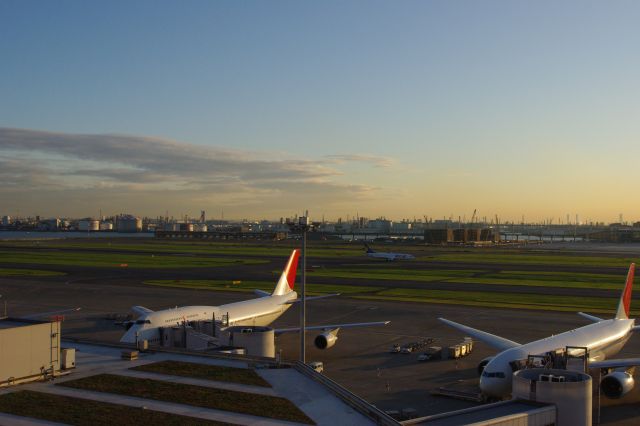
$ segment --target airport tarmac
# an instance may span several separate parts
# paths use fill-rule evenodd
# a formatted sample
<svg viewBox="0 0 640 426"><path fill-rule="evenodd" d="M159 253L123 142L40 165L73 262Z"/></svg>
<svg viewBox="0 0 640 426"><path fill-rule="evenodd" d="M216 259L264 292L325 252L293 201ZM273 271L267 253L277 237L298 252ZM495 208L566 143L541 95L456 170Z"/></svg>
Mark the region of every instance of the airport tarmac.
<svg viewBox="0 0 640 426"><path fill-rule="evenodd" d="M447 346L463 339L464 335L438 322L435 318L443 316L523 343L587 324L585 320L574 314L422 304L337 298L308 303L308 324L362 321L392 320L387 327L341 331L336 346L322 352L313 346L314 333L307 333L307 361L324 361L326 375L382 409L415 408L421 416L467 407L473 403L429 395L431 390L441 386L472 386L477 383L476 367L481 360L495 352L478 342L472 355L456 361L452 360L418 363L416 354L388 354L391 344L413 341L421 337L434 337L438 346ZM126 312L132 304L143 304L155 310L176 305L203 304L216 305L246 299L251 295L195 290L151 287L143 285L124 285L109 277L91 281L59 282L43 279L0 279L3 295L9 302L9 315L20 315L82 305L83 311L69 316L63 327L63 336L116 342L123 333L104 315L111 312ZM619 421L614 420L623 411L640 421L639 393L638 389L615 404L626 403L623 410L602 409L602 420L608 424L631 424L628 416ZM277 345L286 359L297 359L299 342L296 334L279 336ZM640 339L634 335L619 357L636 357L640 352ZM273 325L279 327L296 326L298 311L293 308Z"/></svg>
<svg viewBox="0 0 640 426"><path fill-rule="evenodd" d="M390 354L389 349L395 343L405 343L424 337L434 337L438 346L447 346L461 341L464 335L438 322L440 316L497 334L518 342L526 342L588 324L586 320L573 313L483 308L403 302L362 300L344 297L308 302L308 324L391 320L392 324L382 327L340 331L337 345L325 351L317 350L313 345L314 332L307 335L307 361L323 361L326 375L382 409L415 408L421 416L467 407L473 403L429 395L430 391L441 386L469 387L477 384L477 364L495 351L481 343L476 343L473 354L458 361L452 360L418 363L416 354ZM82 311L68 316L63 326L63 336L116 342L124 331L105 318L108 313L126 313L132 305L143 305L155 310L179 305L204 304L216 305L252 298L252 294L146 286L141 281L148 279L244 279L275 280L274 270L279 270L285 260L274 256L268 264L217 268L179 269L104 269L70 266L37 265L42 269L67 271L67 276L34 278L0 277L0 293L7 304L10 315L16 316L77 306L82 307ZM614 425L633 424L640 422L640 389L636 388L632 393L617 401L603 400L602 423ZM278 337L277 347L286 359L297 359L299 343L296 333ZM633 336L618 357L635 357L640 355L640 337ZM369 259L323 259L314 263L339 265L379 263ZM278 327L297 326L298 309L292 308L273 325ZM443 268L421 261L419 265L408 263L394 263L394 268ZM594 268L603 273L620 272L620 268ZM514 265L486 265L482 268L503 269ZM583 294L584 289L571 290L571 294ZM413 283L434 288L433 283ZM314 282L313 274L309 273L309 282ZM355 281L343 280L353 286ZM459 267L471 268L466 264Z"/></svg>

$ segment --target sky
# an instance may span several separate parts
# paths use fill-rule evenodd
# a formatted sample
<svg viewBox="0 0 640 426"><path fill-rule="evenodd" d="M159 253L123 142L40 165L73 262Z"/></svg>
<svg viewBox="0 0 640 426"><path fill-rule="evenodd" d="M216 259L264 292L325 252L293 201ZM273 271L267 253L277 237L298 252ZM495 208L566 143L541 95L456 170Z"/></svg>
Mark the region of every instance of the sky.
<svg viewBox="0 0 640 426"><path fill-rule="evenodd" d="M567 213L584 221L640 220L640 202L636 192L640 174L640 53L640 3L633 1L320 1L57 1L3 0L0 4L0 215L93 216L125 212L140 215L198 216L201 209L211 217L273 219L309 211L312 216L338 217L439 218L477 215L511 220L566 220Z"/></svg>

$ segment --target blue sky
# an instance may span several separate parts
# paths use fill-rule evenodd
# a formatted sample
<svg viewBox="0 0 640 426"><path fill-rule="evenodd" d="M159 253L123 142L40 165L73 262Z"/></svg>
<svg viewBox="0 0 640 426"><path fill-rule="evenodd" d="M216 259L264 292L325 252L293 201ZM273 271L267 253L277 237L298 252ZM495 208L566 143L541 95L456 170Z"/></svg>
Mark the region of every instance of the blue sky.
<svg viewBox="0 0 640 426"><path fill-rule="evenodd" d="M0 5L0 128L24 130L19 139L65 135L84 156L68 151L62 158L47 147L18 149L9 131L0 142L0 156L15 169L32 169L29 158L38 158L38 170L25 171L11 193L4 194L11 212L73 214L20 196L17 190L37 190L25 184L27 175L50 176L49 181L64 189L112 188L115 205L142 215L166 211L167 190L193 190L175 201L193 213L227 203L230 212L242 217L254 214L276 217L307 208L335 217L356 213L396 217L463 215L477 208L487 216L546 218L578 213L585 219L615 221L619 213L638 218L640 205L630 196L640 175L634 159L640 154L639 86L640 4L630 1L602 2L439 1L391 2L275 2L57 1L4 1ZM162 173L143 162L92 164L92 168L135 171L142 181L119 181L111 173L83 175L78 172L99 159L96 144L114 144L98 135L129 135L136 145L143 138L151 156L154 151L152 137L184 146L189 153L202 145L211 157L233 149L234 156L252 159L236 167L255 167L254 160L289 170L288 162L321 166L324 172L282 174L282 180L262 181L249 173L232 173L225 191L213 191L206 180L224 181L223 172L168 179L163 189L147 187L148 178ZM71 200L64 206L90 214L95 205ZM300 193L282 191L287 178L300 179ZM73 179L59 174L60 166L74 169ZM228 198L236 184L243 196ZM315 185L313 192L303 188L305 182ZM252 178L260 192L252 194Z"/></svg>

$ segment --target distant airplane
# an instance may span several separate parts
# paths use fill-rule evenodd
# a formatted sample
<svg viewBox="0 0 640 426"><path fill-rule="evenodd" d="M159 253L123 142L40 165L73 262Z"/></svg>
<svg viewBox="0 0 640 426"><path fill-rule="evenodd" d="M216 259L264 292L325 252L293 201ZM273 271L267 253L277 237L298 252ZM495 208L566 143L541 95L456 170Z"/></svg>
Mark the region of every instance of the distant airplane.
<svg viewBox="0 0 640 426"><path fill-rule="evenodd" d="M374 251L367 243L363 243L366 249L366 255L373 258L377 258L384 259L389 261L404 260L408 260L415 259L414 255L402 253L384 252L380 252Z"/></svg>
<svg viewBox="0 0 640 426"><path fill-rule="evenodd" d="M295 281L300 251L294 249L272 293L259 290L254 291L260 298L216 306L188 306L162 310L156 312L141 306L135 306L131 309L140 316L128 324L129 328L120 341L124 343L131 343L135 344L139 341L146 340L150 343L160 344L160 327L169 327L195 321L212 320L221 321L224 315L229 326L239 325L254 326L267 326L277 319L294 304L301 301L293 289ZM306 327L305 330L319 330L323 331L315 339L313 344L320 349L325 349L334 345L337 340L337 333L342 328L348 328L387 325L390 321L337 324ZM301 331L297 328L275 329L276 334ZM338 295L336 294L311 297L306 297L306 301Z"/></svg>
<svg viewBox="0 0 640 426"><path fill-rule="evenodd" d="M635 319L629 319L631 297L635 268L635 264L631 264L627 276L626 282L620 298L615 318L607 320L580 312L578 314L595 323L529 343L522 344L442 318L439 320L501 351L495 356L484 359L478 366L480 376L480 388L483 394L494 397L504 397L510 394L512 389L512 374L520 368L530 355L544 355L568 347L586 347L589 353L589 367L595 369L604 369L608 372L600 382L602 392L609 398L619 398L631 391L634 386L633 375L628 371L640 364L640 358L605 360L620 351L633 332L640 330L640 326L635 326Z"/></svg>

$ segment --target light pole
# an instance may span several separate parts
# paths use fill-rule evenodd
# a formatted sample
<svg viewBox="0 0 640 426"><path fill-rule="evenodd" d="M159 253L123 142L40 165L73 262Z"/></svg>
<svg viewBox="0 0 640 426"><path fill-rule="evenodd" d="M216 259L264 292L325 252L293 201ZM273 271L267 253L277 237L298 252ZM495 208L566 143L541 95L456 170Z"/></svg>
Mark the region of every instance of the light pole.
<svg viewBox="0 0 640 426"><path fill-rule="evenodd" d="M307 210L305 216L299 217L298 222L289 222L288 225L291 231L302 234L302 248L301 252L302 258L302 276L300 302L300 362L306 363L305 339L306 335L306 257L306 252L307 232L314 227L309 218Z"/></svg>

